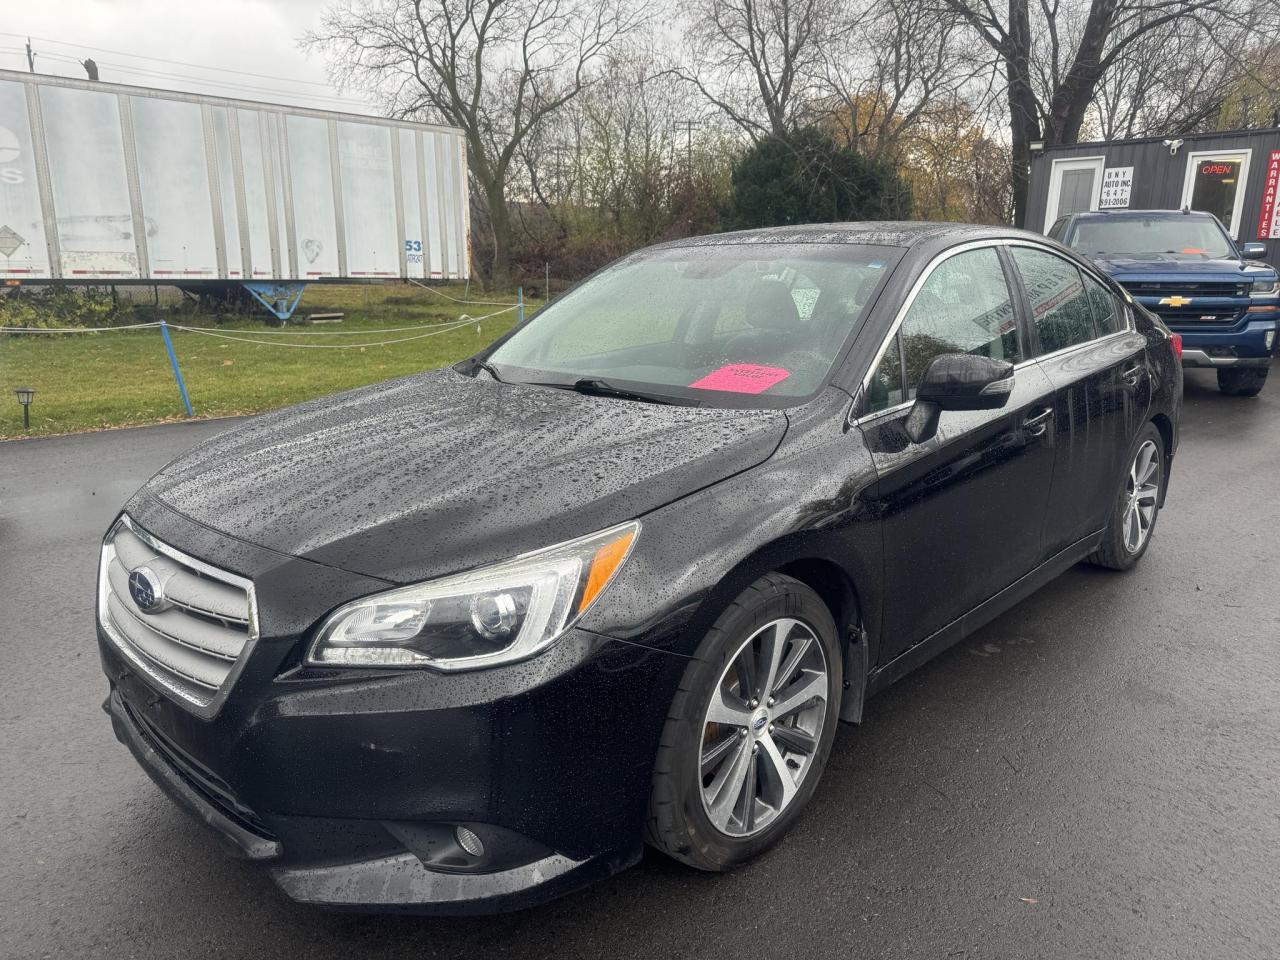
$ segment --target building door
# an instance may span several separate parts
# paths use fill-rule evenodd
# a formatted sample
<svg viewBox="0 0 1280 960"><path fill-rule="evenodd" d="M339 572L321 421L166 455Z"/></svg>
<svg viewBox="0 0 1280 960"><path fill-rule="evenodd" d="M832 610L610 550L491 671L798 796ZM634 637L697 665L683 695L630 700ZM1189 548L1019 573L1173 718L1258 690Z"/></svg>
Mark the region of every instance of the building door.
<svg viewBox="0 0 1280 960"><path fill-rule="evenodd" d="M1072 213L1097 209L1105 160L1104 156L1053 160L1051 170L1045 224L1047 230L1059 218Z"/></svg>
<svg viewBox="0 0 1280 960"><path fill-rule="evenodd" d="M1248 175L1251 149L1209 152L1193 152L1188 155L1182 202L1183 206L1194 210L1212 213L1221 221L1233 237L1239 238L1244 191Z"/></svg>

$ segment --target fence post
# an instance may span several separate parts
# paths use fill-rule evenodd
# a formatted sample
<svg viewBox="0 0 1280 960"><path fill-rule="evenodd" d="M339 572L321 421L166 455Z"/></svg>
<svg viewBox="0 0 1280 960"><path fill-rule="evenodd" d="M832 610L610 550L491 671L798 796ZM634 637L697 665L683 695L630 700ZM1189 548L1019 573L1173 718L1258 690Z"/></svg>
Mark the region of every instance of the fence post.
<svg viewBox="0 0 1280 960"><path fill-rule="evenodd" d="M521 285L518 289L517 318L517 326L523 323L524 314L523 293L523 288Z"/></svg>
<svg viewBox="0 0 1280 960"><path fill-rule="evenodd" d="M193 411L172 343L167 324L164 320L160 320L160 327L173 372L187 416L193 416Z"/></svg>

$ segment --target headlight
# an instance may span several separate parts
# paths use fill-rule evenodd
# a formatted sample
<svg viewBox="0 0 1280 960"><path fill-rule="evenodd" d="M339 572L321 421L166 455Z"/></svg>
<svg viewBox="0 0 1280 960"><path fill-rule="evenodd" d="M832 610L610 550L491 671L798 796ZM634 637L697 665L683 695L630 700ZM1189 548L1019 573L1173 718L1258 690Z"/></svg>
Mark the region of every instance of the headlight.
<svg viewBox="0 0 1280 960"><path fill-rule="evenodd" d="M1270 280L1259 280L1252 283L1250 290L1251 297L1258 298L1262 298L1275 297L1280 291L1280 281L1274 279Z"/></svg>
<svg viewBox="0 0 1280 960"><path fill-rule="evenodd" d="M308 662L315 665L377 667L428 666L447 671L476 669L523 660L545 649L594 603L625 561L640 531L638 520L591 535L466 573L380 593L342 606L325 621L309 651Z"/></svg>

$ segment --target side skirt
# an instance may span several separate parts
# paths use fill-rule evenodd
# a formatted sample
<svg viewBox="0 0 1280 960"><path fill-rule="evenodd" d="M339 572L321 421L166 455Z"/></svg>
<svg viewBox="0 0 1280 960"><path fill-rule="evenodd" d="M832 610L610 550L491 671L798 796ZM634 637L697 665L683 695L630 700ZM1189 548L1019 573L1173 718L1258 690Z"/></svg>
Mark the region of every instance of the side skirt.
<svg viewBox="0 0 1280 960"><path fill-rule="evenodd" d="M879 692L997 617L1084 558L1096 549L1106 530L1099 530L1069 546L990 598L885 664L871 671L867 684L868 695Z"/></svg>

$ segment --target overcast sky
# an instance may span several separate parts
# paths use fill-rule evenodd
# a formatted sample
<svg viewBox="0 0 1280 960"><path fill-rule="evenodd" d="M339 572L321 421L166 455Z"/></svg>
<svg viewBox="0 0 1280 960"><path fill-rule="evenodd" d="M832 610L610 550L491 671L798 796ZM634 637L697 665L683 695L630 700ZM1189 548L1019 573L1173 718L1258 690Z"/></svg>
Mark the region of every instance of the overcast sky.
<svg viewBox="0 0 1280 960"><path fill-rule="evenodd" d="M0 68L26 70L25 41L29 34L36 54L36 72L83 78L87 75L77 61L90 57L98 64L100 80L363 113L374 112L358 95L341 98L327 82L321 58L298 51L297 40L305 30L316 26L325 4L311 0L26 0L8 0L0 26Z"/></svg>

